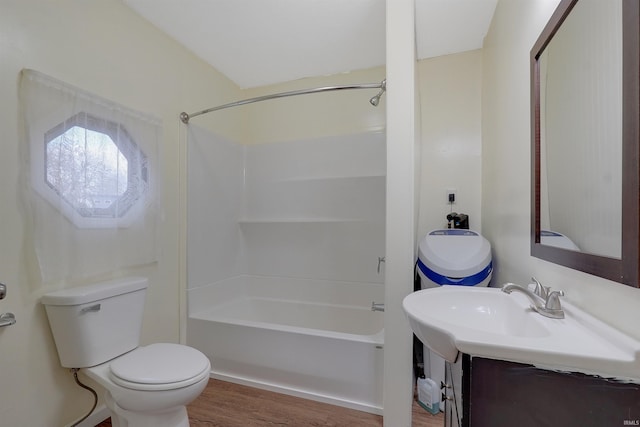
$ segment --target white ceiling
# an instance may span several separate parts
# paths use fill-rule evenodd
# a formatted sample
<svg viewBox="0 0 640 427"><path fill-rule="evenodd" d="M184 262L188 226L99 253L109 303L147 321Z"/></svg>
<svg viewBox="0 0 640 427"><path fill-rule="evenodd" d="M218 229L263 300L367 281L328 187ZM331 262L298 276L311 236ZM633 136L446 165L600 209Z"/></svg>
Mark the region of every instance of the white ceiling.
<svg viewBox="0 0 640 427"><path fill-rule="evenodd" d="M164 32L210 64L242 88L258 87L313 76L329 75L381 66L385 64L385 0L122 0L126 5ZM421 59L480 48L494 12L497 0L416 0L417 56Z"/></svg>

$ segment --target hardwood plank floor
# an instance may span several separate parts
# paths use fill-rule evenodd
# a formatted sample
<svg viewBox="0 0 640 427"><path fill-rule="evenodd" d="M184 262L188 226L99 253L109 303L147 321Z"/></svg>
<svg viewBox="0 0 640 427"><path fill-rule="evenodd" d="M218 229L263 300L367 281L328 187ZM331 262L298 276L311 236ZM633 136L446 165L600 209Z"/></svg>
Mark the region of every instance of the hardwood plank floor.
<svg viewBox="0 0 640 427"><path fill-rule="evenodd" d="M222 381L211 379L203 393L188 407L188 411L191 427L271 427L278 426L301 427L318 427L322 426L333 427L382 427L383 423L381 416L263 390ZM412 427L442 427L444 418L442 414L433 416L413 402ZM95 427L110 427L112 423L108 420Z"/></svg>

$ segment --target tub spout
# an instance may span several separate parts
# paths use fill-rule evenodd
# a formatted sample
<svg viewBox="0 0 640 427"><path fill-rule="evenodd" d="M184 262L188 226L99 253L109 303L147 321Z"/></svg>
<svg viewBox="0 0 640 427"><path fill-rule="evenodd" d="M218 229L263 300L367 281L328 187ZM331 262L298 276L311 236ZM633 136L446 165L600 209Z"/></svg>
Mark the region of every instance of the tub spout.
<svg viewBox="0 0 640 427"><path fill-rule="evenodd" d="M384 312L385 310L384 303L378 303L372 302L371 310L374 311L379 311Z"/></svg>

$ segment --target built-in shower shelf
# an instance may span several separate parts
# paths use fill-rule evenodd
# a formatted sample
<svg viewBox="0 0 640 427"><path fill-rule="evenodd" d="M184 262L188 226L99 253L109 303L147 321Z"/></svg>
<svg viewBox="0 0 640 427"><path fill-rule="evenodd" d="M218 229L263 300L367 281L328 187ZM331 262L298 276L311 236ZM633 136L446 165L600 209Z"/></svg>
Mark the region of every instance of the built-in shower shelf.
<svg viewBox="0 0 640 427"><path fill-rule="evenodd" d="M303 176L289 177L281 179L276 180L276 182L299 182L324 181L354 180L361 180L359 181L370 180L386 180L386 174L372 174L370 175L346 176Z"/></svg>
<svg viewBox="0 0 640 427"><path fill-rule="evenodd" d="M306 223L311 224L334 223L342 223L363 222L369 220L354 218L332 218L328 217L318 218L301 217L299 218L243 218L238 220L239 225L240 224L302 224Z"/></svg>

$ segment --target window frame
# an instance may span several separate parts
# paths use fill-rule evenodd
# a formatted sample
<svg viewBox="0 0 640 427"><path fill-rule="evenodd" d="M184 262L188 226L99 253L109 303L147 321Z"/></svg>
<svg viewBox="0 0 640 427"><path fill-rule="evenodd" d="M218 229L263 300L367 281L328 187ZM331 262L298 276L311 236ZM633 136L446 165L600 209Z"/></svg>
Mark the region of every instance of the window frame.
<svg viewBox="0 0 640 427"><path fill-rule="evenodd" d="M57 209L78 228L101 228L128 227L136 217L143 212L149 192L150 187L148 157L123 124L113 121L85 111L81 111L53 126L47 126L43 123L32 130L35 134L31 144L36 150L32 155L32 186L44 199ZM75 206L72 202L63 197L60 191L47 180L47 147L50 142L75 126L104 134L109 137L128 162L127 181L127 188L123 194L107 208L91 208ZM39 144L34 144L34 140L40 140Z"/></svg>

